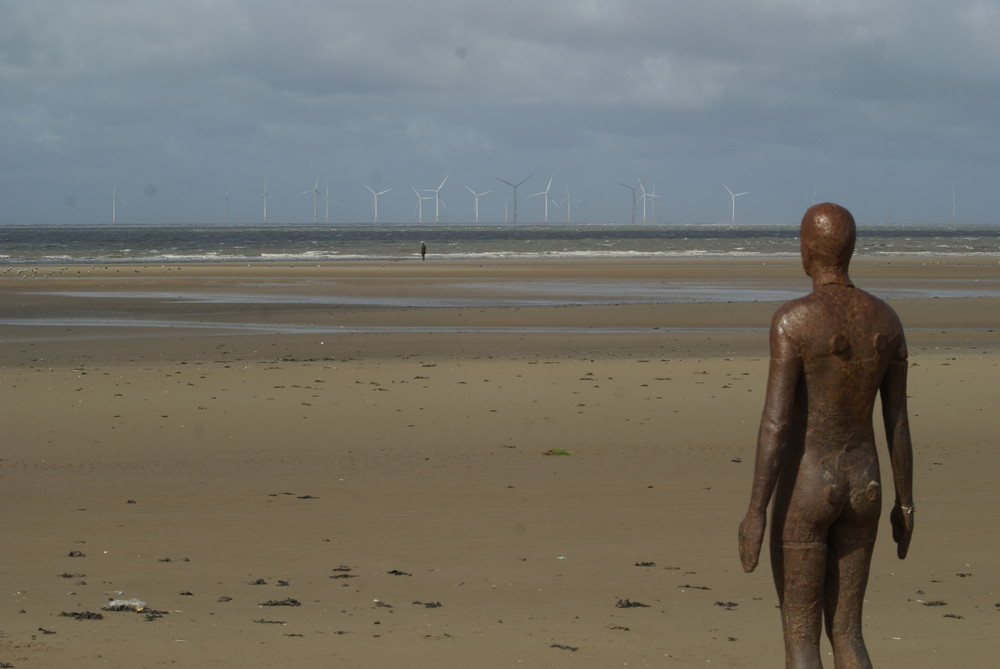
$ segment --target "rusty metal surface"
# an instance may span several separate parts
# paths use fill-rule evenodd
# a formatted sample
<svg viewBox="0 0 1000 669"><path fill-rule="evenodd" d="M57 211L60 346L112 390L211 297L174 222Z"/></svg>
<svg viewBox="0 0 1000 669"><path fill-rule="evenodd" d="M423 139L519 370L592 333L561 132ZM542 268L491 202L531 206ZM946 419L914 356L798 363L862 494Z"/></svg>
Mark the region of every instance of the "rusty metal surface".
<svg viewBox="0 0 1000 669"><path fill-rule="evenodd" d="M890 306L855 286L847 273L856 238L855 220L846 209L826 202L809 208L803 218L799 234L803 266L813 285L812 293L783 305L774 315L770 331L771 354L766 398L760 425L750 505L739 531L739 552L745 572L756 569L766 524L766 508L771 505L770 556L781 612L787 668L820 668L819 641L823 626L831 640L838 669L872 667L862 636L862 607L881 508L882 485L872 417L877 398L881 401L896 500L890 518L899 559L905 558L913 531L912 452L906 404L907 347L900 321Z"/></svg>

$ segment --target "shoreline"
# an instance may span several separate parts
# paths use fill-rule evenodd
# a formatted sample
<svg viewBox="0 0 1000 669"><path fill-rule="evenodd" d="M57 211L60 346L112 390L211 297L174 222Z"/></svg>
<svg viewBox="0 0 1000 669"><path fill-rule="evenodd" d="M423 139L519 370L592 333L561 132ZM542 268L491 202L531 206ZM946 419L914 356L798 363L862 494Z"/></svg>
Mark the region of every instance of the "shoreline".
<svg viewBox="0 0 1000 669"><path fill-rule="evenodd" d="M810 285L797 262L617 262L373 263L239 266L220 264L149 267L69 267L43 277L15 278L0 272L0 339L10 344L0 351L0 365L44 360L52 364L73 364L74 360L142 359L152 343L160 360L211 359L223 339L239 359L294 357L299 358L392 356L396 346L450 357L488 354L585 349L593 356L629 351L638 355L707 353L719 337L732 338L737 349L747 354L766 354L766 337L761 337L781 300L773 299L775 287L787 298L807 293ZM972 262L965 258L928 264L915 259L890 265L861 262L851 270L857 284L870 292L931 297L886 298L900 314L913 347L993 346L996 321L991 314L1000 312L1000 261ZM696 297L674 302L678 286ZM936 297L935 291L960 291L963 297ZM723 300L727 290L744 290L731 300ZM711 301L697 301L706 290L716 297ZM961 304L959 319L951 313Z"/></svg>

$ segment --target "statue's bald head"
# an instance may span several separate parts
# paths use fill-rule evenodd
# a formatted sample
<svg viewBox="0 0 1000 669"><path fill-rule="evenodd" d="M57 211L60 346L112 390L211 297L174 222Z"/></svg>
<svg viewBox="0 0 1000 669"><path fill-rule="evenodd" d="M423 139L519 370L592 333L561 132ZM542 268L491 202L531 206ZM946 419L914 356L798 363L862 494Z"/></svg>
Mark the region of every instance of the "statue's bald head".
<svg viewBox="0 0 1000 669"><path fill-rule="evenodd" d="M852 214L846 209L834 203L822 203L810 207L803 216L800 228L800 241L802 258L805 271L811 276L818 270L825 273L830 271L846 273L854 250L856 238L856 227Z"/></svg>

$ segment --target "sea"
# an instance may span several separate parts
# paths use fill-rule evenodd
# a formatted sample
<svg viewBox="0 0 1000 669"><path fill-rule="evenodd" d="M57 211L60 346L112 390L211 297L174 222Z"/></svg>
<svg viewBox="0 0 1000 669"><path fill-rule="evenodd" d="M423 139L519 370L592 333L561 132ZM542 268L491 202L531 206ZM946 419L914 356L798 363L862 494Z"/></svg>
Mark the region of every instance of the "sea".
<svg viewBox="0 0 1000 669"><path fill-rule="evenodd" d="M234 262L320 262L362 260L385 261L417 257L422 244L426 244L429 258L465 260L566 258L570 259L774 257L798 255L798 225L738 225L522 224L347 225L192 225L186 224L130 225L13 225L0 227L0 263L11 265ZM1000 225L905 225L860 226L856 255L881 257L1000 256Z"/></svg>

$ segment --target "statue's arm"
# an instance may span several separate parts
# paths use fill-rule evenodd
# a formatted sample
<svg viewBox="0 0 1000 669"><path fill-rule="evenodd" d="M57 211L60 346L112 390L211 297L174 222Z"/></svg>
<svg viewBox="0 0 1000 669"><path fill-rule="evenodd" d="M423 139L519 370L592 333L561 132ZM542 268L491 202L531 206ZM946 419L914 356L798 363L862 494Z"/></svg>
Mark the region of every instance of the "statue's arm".
<svg viewBox="0 0 1000 669"><path fill-rule="evenodd" d="M899 344L880 387L882 410L895 491L895 504L890 516L898 557L903 560L907 553L914 526L914 510L912 474L913 470L912 446L908 418L906 393L908 364L905 341L900 333Z"/></svg>
<svg viewBox="0 0 1000 669"><path fill-rule="evenodd" d="M752 571L757 566L766 523L766 511L778 479L782 457L792 423L792 417L797 383L802 371L802 360L794 340L789 336L787 315L779 311L772 324L770 338L771 355L765 402L758 434L754 475L749 506L739 531L739 543L742 566L746 572Z"/></svg>

